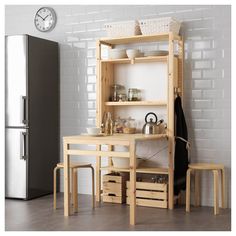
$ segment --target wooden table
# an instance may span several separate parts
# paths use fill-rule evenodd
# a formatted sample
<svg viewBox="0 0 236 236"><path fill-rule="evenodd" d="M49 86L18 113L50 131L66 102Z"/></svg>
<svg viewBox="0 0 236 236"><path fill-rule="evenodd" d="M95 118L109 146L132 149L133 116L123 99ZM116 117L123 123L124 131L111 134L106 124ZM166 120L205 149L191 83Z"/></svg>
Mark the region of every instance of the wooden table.
<svg viewBox="0 0 236 236"><path fill-rule="evenodd" d="M69 136L63 137L64 159L64 216L70 216L70 199L69 195L70 191L69 177L70 175L69 171L70 157L72 155L79 155L96 156L96 201L101 202L101 157L117 157L130 158L130 167L129 171L130 175L130 188L131 192L130 199L130 224L135 226L136 220L136 151L136 141L155 140L166 138L168 136L165 134L154 135L132 134L117 134L110 136L94 137L82 135L78 136ZM79 144L96 145L96 150L89 150L71 149L70 146L72 144ZM113 145L120 145L127 146L129 151L119 152L113 150ZM108 151L101 151L101 145L108 145Z"/></svg>

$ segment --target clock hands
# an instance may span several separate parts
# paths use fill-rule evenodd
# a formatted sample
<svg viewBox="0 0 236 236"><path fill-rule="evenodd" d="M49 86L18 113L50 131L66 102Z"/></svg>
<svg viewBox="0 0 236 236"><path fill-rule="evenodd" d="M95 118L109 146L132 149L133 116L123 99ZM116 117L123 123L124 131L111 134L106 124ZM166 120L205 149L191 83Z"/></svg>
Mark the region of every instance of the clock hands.
<svg viewBox="0 0 236 236"><path fill-rule="evenodd" d="M44 20L44 18L40 15L37 13L37 14L40 18Z"/></svg>
<svg viewBox="0 0 236 236"><path fill-rule="evenodd" d="M48 15L44 18L42 19L44 20L50 15Z"/></svg>
<svg viewBox="0 0 236 236"><path fill-rule="evenodd" d="M38 17L39 16L44 22L45 20L49 15L48 15L44 18L40 15L37 13Z"/></svg>

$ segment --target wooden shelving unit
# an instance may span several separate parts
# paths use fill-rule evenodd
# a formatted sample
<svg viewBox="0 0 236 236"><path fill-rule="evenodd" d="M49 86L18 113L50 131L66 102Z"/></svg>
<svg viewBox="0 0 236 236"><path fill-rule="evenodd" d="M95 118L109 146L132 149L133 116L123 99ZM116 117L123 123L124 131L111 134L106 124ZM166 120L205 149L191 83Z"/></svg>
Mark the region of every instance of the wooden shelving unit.
<svg viewBox="0 0 236 236"><path fill-rule="evenodd" d="M98 40L96 48L97 68L97 92L96 123L99 128L101 124L104 112L114 112L117 107L128 107L137 106L137 108L144 106L162 106L167 108L167 126L168 148L168 166L165 168L151 167L153 168L145 167L140 167L136 169L137 173L168 174L168 208L173 210L174 194L174 147L175 143L174 132L174 109L175 89L178 89L179 95L183 97L183 57L184 55L183 40L181 36L170 33L164 33L166 34L150 35L148 36L142 35L120 38L106 38ZM166 63L168 68L167 73L168 82L167 89L167 101L157 101L159 100L152 101L118 102L109 102L110 88L115 82L114 73L114 67L119 64L151 63ZM113 49L117 45L128 44L156 42L160 42L165 40L168 44L168 56L144 57L139 57L132 60L128 58L118 59L101 59L101 46L105 45ZM132 173L132 169L121 169L112 167L111 157L109 157L109 166L105 167L98 167L99 171L103 170ZM178 43L178 55L174 55L174 44ZM98 156L97 162L101 165L101 161ZM113 145L109 145L109 150L113 149Z"/></svg>

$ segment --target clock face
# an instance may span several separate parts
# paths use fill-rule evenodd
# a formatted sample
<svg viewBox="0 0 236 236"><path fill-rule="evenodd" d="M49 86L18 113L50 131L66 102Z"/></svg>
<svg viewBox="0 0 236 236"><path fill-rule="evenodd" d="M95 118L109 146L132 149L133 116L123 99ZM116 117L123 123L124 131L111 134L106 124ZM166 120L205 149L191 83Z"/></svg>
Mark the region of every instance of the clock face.
<svg viewBox="0 0 236 236"><path fill-rule="evenodd" d="M45 7L41 7L37 12L35 16L34 22L37 29L42 32L46 32L51 30L55 27L56 21L56 16L55 11L51 8Z"/></svg>

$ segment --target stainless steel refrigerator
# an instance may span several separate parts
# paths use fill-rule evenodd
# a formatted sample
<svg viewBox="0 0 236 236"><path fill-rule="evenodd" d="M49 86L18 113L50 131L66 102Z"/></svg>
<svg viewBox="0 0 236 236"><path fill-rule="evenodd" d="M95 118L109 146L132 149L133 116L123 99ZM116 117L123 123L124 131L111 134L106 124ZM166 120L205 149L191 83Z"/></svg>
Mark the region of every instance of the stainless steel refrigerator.
<svg viewBox="0 0 236 236"><path fill-rule="evenodd" d="M53 168L59 160L59 59L58 44L59 43L26 35L5 36L5 70L6 74L5 89L5 196L8 198L30 199L51 193L53 189Z"/></svg>

